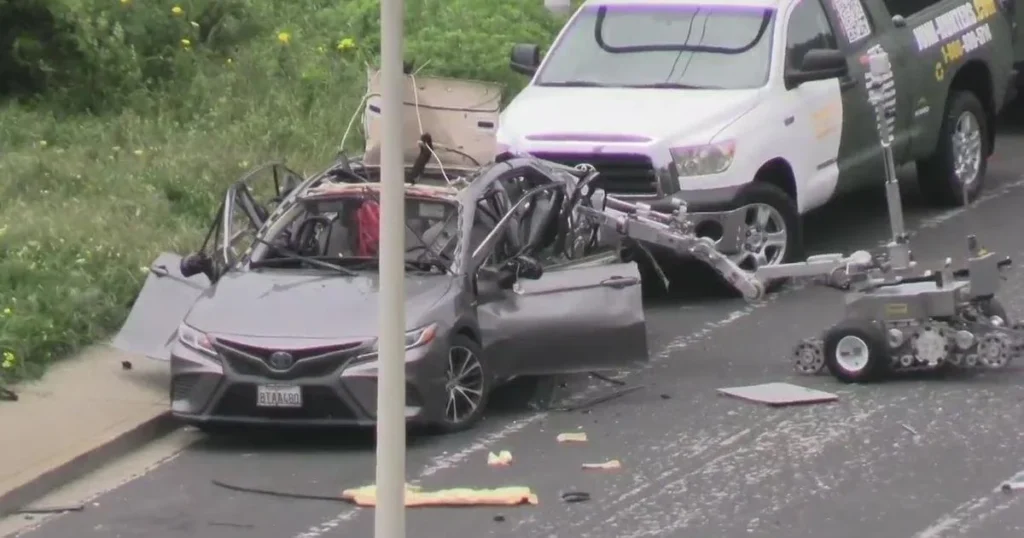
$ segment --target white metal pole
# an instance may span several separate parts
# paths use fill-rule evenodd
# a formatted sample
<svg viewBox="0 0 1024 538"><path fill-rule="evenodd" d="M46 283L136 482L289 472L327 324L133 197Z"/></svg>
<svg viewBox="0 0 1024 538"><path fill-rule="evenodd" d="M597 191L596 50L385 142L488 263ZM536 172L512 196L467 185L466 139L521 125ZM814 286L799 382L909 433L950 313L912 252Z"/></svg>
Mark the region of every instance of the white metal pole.
<svg viewBox="0 0 1024 538"><path fill-rule="evenodd" d="M381 219L379 317L379 351L377 413L375 538L405 538L405 467L406 445L405 414L405 388L404 233L404 161L402 148L403 134L403 99L405 76L403 70L404 0L381 0L381 103L382 125L381 170Z"/></svg>

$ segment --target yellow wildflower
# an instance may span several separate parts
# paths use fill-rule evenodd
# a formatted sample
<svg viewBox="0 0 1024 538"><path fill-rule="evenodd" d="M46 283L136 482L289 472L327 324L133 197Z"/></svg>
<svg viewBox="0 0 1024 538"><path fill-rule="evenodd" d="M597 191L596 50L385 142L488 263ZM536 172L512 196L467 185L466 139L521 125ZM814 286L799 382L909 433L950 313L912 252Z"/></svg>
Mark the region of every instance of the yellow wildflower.
<svg viewBox="0 0 1024 538"><path fill-rule="evenodd" d="M318 46L317 49L318 52L320 53L324 53L326 49L322 46Z"/></svg>
<svg viewBox="0 0 1024 538"><path fill-rule="evenodd" d="M286 45L290 43L291 37L288 32L279 32L277 35L277 39L281 44Z"/></svg>
<svg viewBox="0 0 1024 538"><path fill-rule="evenodd" d="M227 58L226 61L227 64L229 64L233 63L233 60L231 58Z"/></svg>
<svg viewBox="0 0 1024 538"><path fill-rule="evenodd" d="M139 149L138 150L134 150L133 154L134 153L137 156L139 156L143 155L143 150Z"/></svg>
<svg viewBox="0 0 1024 538"><path fill-rule="evenodd" d="M190 21L190 25L197 29L200 28L200 24L195 21Z"/></svg>
<svg viewBox="0 0 1024 538"><path fill-rule="evenodd" d="M12 309L8 307L3 310L3 314L5 317L8 316L12 315Z"/></svg>
<svg viewBox="0 0 1024 538"><path fill-rule="evenodd" d="M184 12L184 10L179 6L175 6L171 9L171 13L176 16L181 16Z"/></svg>
<svg viewBox="0 0 1024 538"><path fill-rule="evenodd" d="M131 0L120 0L120 2L122 5L126 5L130 4Z"/></svg>
<svg viewBox="0 0 1024 538"><path fill-rule="evenodd" d="M187 49L191 47L192 42L188 39L181 39L181 43L183 47Z"/></svg>
<svg viewBox="0 0 1024 538"><path fill-rule="evenodd" d="M9 369L15 367L16 358L12 351L5 351L2 356L3 358L2 363L0 363L0 367L4 369Z"/></svg>
<svg viewBox="0 0 1024 538"><path fill-rule="evenodd" d="M337 47L338 51L345 51L353 49L356 46L355 41L351 38L344 38L338 42Z"/></svg>

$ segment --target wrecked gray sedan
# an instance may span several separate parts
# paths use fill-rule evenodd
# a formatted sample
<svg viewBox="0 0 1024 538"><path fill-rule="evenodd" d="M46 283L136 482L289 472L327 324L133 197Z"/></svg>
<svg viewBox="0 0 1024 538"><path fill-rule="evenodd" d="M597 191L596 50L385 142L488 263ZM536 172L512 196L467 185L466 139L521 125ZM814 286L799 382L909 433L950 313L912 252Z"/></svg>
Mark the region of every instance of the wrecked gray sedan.
<svg viewBox="0 0 1024 538"><path fill-rule="evenodd" d="M304 180L279 164L253 173L229 188L201 250L186 257L164 253L153 263L147 281L115 343L119 348L171 362L170 406L174 415L201 428L229 424L368 425L376 420L379 183L355 181L344 158L327 171ZM622 262L614 251L569 260L555 254L551 231L560 210L557 188L511 192L512 186L531 174L554 185L562 173L527 158L482 167L456 185L406 184L406 417L411 422L446 432L467 428L480 419L492 390L517 377L622 369L648 358L638 267Z"/></svg>

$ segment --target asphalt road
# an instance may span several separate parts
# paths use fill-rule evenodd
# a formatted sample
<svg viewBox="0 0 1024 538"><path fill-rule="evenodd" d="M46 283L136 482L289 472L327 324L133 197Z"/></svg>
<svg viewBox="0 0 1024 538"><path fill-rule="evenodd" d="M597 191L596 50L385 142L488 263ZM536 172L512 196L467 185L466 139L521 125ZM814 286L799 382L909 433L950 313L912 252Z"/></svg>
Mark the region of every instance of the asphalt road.
<svg viewBox="0 0 1024 538"><path fill-rule="evenodd" d="M787 357L800 338L816 335L840 318L841 295L825 288L791 287L762 304L748 305L739 300L693 296L651 303L647 309L652 359L649 366L622 379L645 388L620 398L577 412L494 412L476 430L455 436L413 439L408 456L409 478L425 488L529 486L539 495L540 505L508 508L418 509L407 513L410 538L457 536L634 538L644 536L675 537L885 538L1018 537L1024 535L1024 501L996 490L1000 483L1024 468L1024 445L1020 444L1024 367L944 379L911 379L866 386L844 386L826 376L805 377L792 374ZM210 484L213 478L243 486L325 495L373 482L372 444L366 432L340 432L325 438L284 433L229 441L204 439L147 473L101 496L84 511L51 519L22 535L28 538L269 538L372 537L373 511L330 502L285 499L227 491ZM1024 135L1005 129L989 169L987 195L972 209L936 210L923 207L912 191L906 194L907 215L918 260L963 255L965 232L974 231L988 247L1024 260L1024 217ZM881 190L853 198L808 222L809 248L816 253L876 246L889 233ZM716 395L716 387L787 381L838 393L838 403L773 409ZM1024 267L1014 270L1001 295L1012 315L1024 316ZM566 395L576 398L615 389L599 381L575 380ZM485 458L489 450L510 450L516 461L507 469L488 468ZM582 471L579 464L619 459L624 467L618 472ZM588 444L557 445L556 434L585 430ZM559 495L574 489L591 493L589 502L566 504Z"/></svg>

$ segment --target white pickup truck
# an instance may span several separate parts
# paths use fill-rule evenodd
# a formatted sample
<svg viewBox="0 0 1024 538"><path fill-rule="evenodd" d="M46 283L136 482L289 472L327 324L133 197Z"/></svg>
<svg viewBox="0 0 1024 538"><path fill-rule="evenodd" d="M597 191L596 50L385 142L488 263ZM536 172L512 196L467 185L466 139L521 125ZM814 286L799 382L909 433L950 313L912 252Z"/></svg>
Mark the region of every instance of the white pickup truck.
<svg viewBox="0 0 1024 538"><path fill-rule="evenodd" d="M1014 80L1011 17L1006 3L984 0L589 0L571 17L543 58L537 45L516 44L511 55L512 68L533 78L500 115L498 148L570 164L588 162L600 170L606 192L645 201L657 210L670 211L673 199L685 199L700 234L717 239L719 248L746 269L802 259L801 216L849 191L885 180L874 112L867 98L867 54L886 51L894 68L892 77L882 82L896 106L894 154L899 164L917 162L922 190L935 204L958 204L982 191L987 159L994 149L994 117L1011 94Z"/></svg>

